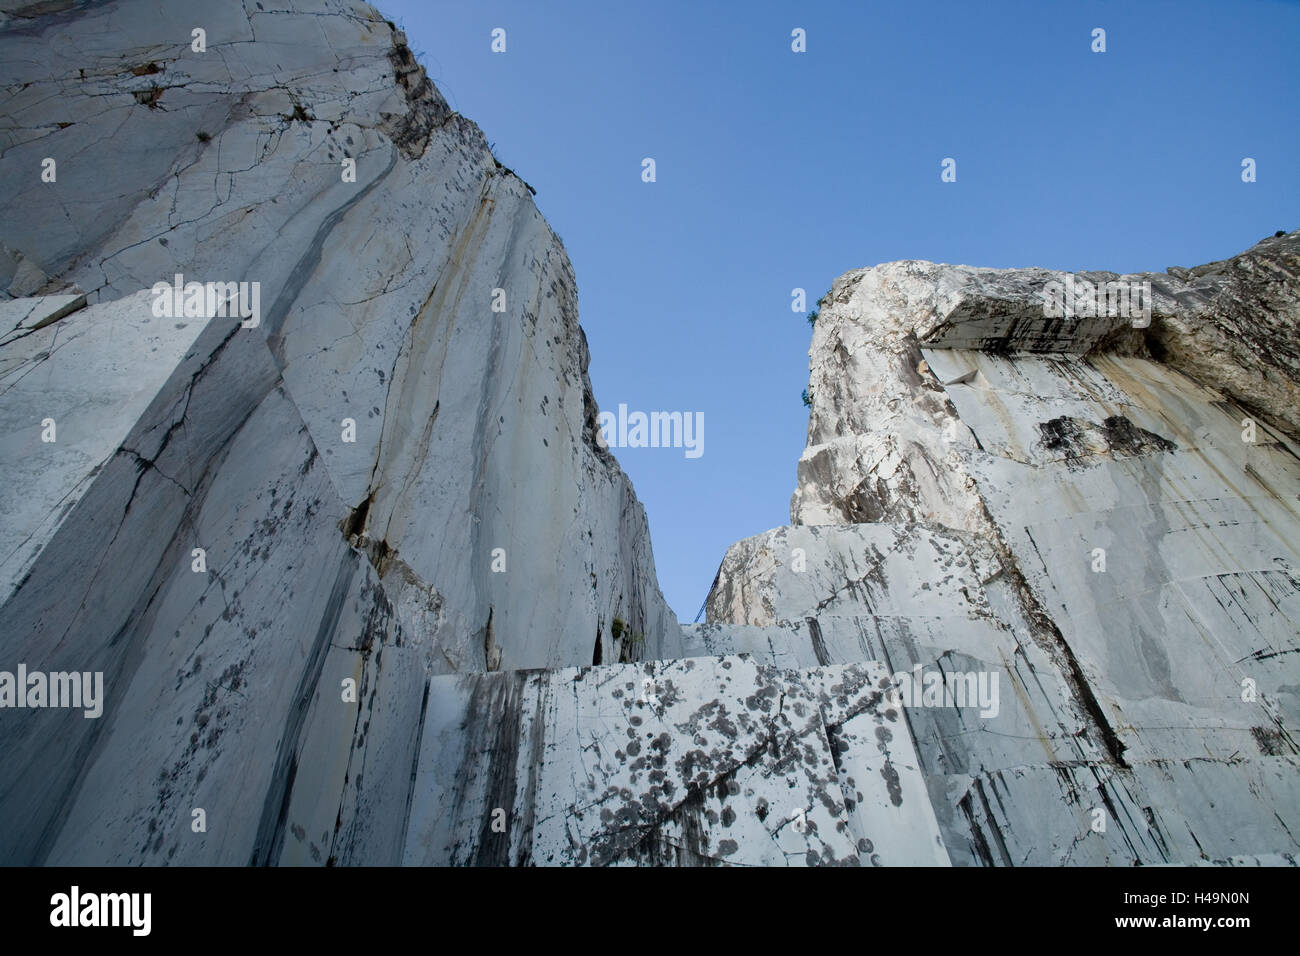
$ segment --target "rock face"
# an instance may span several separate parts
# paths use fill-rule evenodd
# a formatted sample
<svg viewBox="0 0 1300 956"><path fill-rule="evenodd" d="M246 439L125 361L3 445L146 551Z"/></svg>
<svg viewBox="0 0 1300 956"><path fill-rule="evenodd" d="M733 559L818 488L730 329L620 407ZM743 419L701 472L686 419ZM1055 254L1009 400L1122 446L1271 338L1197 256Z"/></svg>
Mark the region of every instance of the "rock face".
<svg viewBox="0 0 1300 956"><path fill-rule="evenodd" d="M817 318L811 352L812 413L789 526L737 543L727 553L707 603L709 624L689 630L699 653L746 653L783 668L882 660L891 674L988 679L997 707L965 706L951 695L903 706L947 852L956 864L1114 864L1252 860L1293 861L1300 829L1300 746L1300 475L1294 350L1300 315L1300 232L1268 239L1233 260L1162 276L1081 275L1088 282L1150 283L1149 314L1052 316L1044 290L1074 278L1041 270L995 270L901 261L850 273L836 281Z"/></svg>
<svg viewBox="0 0 1300 956"><path fill-rule="evenodd" d="M719 657L657 663L435 678L431 686L405 861L416 864L484 864L855 865L948 862L908 735L900 729L901 712L887 702L888 679L879 663L787 671L757 664L748 657Z"/></svg>
<svg viewBox="0 0 1300 956"><path fill-rule="evenodd" d="M893 263L842 276L823 304L811 347L812 416L788 525L734 544L722 562L702 625L680 627L658 592L645 516L619 466L599 440L572 268L523 181L495 162L479 129L447 108L391 23L352 0L203 3L192 0L0 0L0 398L5 501L0 540L0 863L233 864L968 865L1294 862L1300 825L1300 412L1300 233L1276 237L1225 263L1133 277ZM1088 309L1082 281L1115 298Z"/></svg>
<svg viewBox="0 0 1300 956"><path fill-rule="evenodd" d="M113 0L103 3L3 3L0 54L6 99L0 133L0 282L5 292L0 358L6 428L1 452L7 496L0 567L0 671L103 672L106 701L98 720L69 709L0 708L0 861L8 863L392 863L401 860L422 718L435 675L661 658L680 654L683 636L657 587L645 516L618 464L599 444L572 267L522 181L496 163L478 127L448 109L392 26L367 4L326 0L279 4ZM153 285L182 282L252 283L233 317L199 309L167 316ZM206 812L206 832L192 829L194 810Z"/></svg>

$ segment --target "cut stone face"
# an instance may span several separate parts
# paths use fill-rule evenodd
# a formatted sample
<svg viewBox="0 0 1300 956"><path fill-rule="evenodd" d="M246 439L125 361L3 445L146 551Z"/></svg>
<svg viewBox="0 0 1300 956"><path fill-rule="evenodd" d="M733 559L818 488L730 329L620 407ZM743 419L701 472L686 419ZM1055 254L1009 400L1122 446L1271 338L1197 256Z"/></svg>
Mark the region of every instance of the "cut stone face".
<svg viewBox="0 0 1300 956"><path fill-rule="evenodd" d="M740 656L645 664L434 678L413 791L410 839L404 862L416 864L612 865L639 864L819 865L948 864L902 714L887 704L883 667L870 663L784 672ZM494 813L504 826L493 830Z"/></svg>
<svg viewBox="0 0 1300 956"><path fill-rule="evenodd" d="M1044 316L1039 295L1045 283L1067 281L1065 274L900 262L850 273L836 282L820 312L810 353L812 413L789 526L741 541L728 550L706 605L710 623L687 630L693 653L745 653L785 667L882 660L896 681L914 668L997 678L997 711L911 703L904 708L945 846L954 863L975 865L1293 862L1300 807L1300 763L1294 727L1300 719L1300 458L1293 407L1275 397L1293 394L1297 379L1289 343L1273 354L1260 338L1265 328L1293 339L1300 316L1300 233L1271 239L1225 263L1172 276L1089 277L1151 283L1154 322L1136 331L1111 318L1065 321ZM1260 347L1221 356L1217 371L1205 357L1231 327ZM1230 802L1236 819L1227 827L1215 815Z"/></svg>
<svg viewBox="0 0 1300 956"><path fill-rule="evenodd" d="M445 103L394 26L354 0L296 0L291 9L187 0L36 4L0 1L0 82L8 92L0 138L0 457L0 671L102 675L102 715L62 707L0 707L0 864L973 865L1294 864L1300 820L1300 233L1276 236L1227 261L1156 275L985 269L907 260L849 272L822 304L810 347L810 421L788 525L741 540L724 555L702 624L681 628L658 590L645 512L601 436L571 262L522 180L496 162L481 131ZM149 289L175 278L257 291L258 320L157 315ZM1099 311L1098 290L1139 314ZM57 181L37 179L43 157L59 157ZM206 29L206 51L190 46L194 24Z"/></svg>
<svg viewBox="0 0 1300 956"><path fill-rule="evenodd" d="M5 469L4 486L10 489L0 527L0 603L8 599L107 462L129 443L129 436L204 328L205 320L159 320L152 315L147 291L123 299L93 306L66 318L85 302L85 296L49 296L0 302L0 327L14 330L0 342L0 391L6 429L0 435L0 461Z"/></svg>
<svg viewBox="0 0 1300 956"><path fill-rule="evenodd" d="M57 710L0 710L0 855L4 863L397 863L403 856L410 776L427 678L436 674L585 664L599 644L607 661L678 656L684 637L657 586L645 513L614 457L595 442L597 415L571 264L524 182L496 163L481 130L448 108L395 28L367 3L309 0L271 10L188 0L114 0L75 7L23 6L0 34L0 77L11 92L0 133L0 282L6 290L0 328L6 514L0 584L0 669L103 672L107 702L97 721ZM258 325L240 329L240 318L161 319L150 314L150 289L180 281L257 289ZM78 299L14 300L26 288L84 290L85 310L57 317ZM56 182L29 175L48 156L59 158ZM206 809L209 832L190 829L193 807ZM54 419L57 442L41 443L43 419ZM194 25L206 29L206 52L191 48Z"/></svg>
<svg viewBox="0 0 1300 956"><path fill-rule="evenodd" d="M0 300L0 346L33 330L42 328L84 307L87 301L83 294L65 294L16 299Z"/></svg>

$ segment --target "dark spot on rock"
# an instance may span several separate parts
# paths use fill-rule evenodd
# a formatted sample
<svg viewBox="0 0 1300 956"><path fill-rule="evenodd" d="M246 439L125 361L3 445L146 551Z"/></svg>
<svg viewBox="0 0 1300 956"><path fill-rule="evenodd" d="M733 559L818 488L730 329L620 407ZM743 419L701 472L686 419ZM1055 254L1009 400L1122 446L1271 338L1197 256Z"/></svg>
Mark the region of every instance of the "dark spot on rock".
<svg viewBox="0 0 1300 956"><path fill-rule="evenodd" d="M157 109L159 101L163 93L163 88L156 86L152 86L149 90L134 91L132 95L138 104L147 106L151 109Z"/></svg>
<svg viewBox="0 0 1300 956"><path fill-rule="evenodd" d="M1068 416L1063 416L1038 424L1041 445L1044 449L1060 453L1067 461L1102 455L1113 457L1133 457L1176 450L1178 445L1168 439L1133 424L1125 415L1109 416L1099 424Z"/></svg>
<svg viewBox="0 0 1300 956"><path fill-rule="evenodd" d="M880 772L886 784L891 803L895 806L901 806L902 802L900 777L888 758Z"/></svg>
<svg viewBox="0 0 1300 956"><path fill-rule="evenodd" d="M1251 727L1251 732L1261 752L1266 755L1275 756L1284 756L1291 752L1287 747L1285 739L1279 729L1260 726Z"/></svg>

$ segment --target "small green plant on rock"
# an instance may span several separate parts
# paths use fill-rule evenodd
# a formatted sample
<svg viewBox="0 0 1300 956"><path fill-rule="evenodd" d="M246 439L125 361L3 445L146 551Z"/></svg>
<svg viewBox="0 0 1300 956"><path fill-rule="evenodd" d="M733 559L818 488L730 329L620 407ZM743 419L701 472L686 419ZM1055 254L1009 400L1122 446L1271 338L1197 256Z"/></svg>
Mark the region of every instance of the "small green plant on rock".
<svg viewBox="0 0 1300 956"><path fill-rule="evenodd" d="M615 640L621 640L619 651L619 663L631 663L633 659L633 650L644 645L645 641L644 633L632 630L626 621L616 616L611 623L611 633Z"/></svg>

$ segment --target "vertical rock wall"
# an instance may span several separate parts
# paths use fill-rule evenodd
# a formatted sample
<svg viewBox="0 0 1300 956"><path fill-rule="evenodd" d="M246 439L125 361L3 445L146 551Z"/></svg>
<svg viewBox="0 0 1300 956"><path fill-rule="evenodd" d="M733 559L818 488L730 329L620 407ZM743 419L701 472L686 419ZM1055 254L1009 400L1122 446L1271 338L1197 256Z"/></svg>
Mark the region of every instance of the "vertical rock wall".
<svg viewBox="0 0 1300 956"><path fill-rule="evenodd" d="M5 422L6 525L22 526L1 558L0 670L104 672L104 715L36 708L0 710L0 860L9 863L394 863L400 861L421 724L434 675L674 656L682 635L657 586L645 515L619 465L599 444L574 275L561 243L534 206L530 187L495 161L478 127L449 109L391 24L367 4L335 0L280 4L112 0L102 3L4 3L0 55L6 99L0 119L0 274L13 314L0 354ZM149 289L181 273L185 282L258 283L256 327L229 316L157 316ZM35 330L33 295L69 292L89 304ZM57 419L57 442L41 442L41 421ZM56 160L55 181L42 181L44 158ZM206 833L192 830L194 810L206 811Z"/></svg>
<svg viewBox="0 0 1300 956"><path fill-rule="evenodd" d="M478 127L448 109L391 23L353 0L254 2L0 0L0 399L5 498L0 552L0 863L973 865L1294 862L1300 825L1300 425L1299 234L1279 235L1228 261L1156 275L1083 274L1091 282L1149 283L1149 325L1116 315L1049 316L1043 290L1065 274L899 262L848 273L824 300L811 348L812 413L789 525L732 545L709 595L707 624L680 628L658 592L645 516L619 466L600 444L572 268L523 181L495 161ZM181 281L257 284L242 314L160 313L153 285ZM103 678L96 699L64 700L81 673ZM39 697L5 679L20 671L44 674Z"/></svg>
<svg viewBox="0 0 1300 956"><path fill-rule="evenodd" d="M811 352L812 414L789 527L739 542L728 551L708 601L709 624L688 630L697 653L748 652L786 667L884 660L892 673L996 678L997 707L957 706L953 696L904 706L946 846L954 863L994 865L1294 860L1300 814L1300 681L1300 484L1293 352L1300 284L1300 233L1269 239L1230 261L1159 276L1082 275L1091 282L1151 283L1151 325L1122 316L1048 317L1044 289L1067 276L1042 270L993 270L901 261L851 273L836 282L818 316Z"/></svg>

